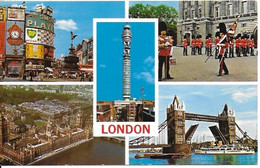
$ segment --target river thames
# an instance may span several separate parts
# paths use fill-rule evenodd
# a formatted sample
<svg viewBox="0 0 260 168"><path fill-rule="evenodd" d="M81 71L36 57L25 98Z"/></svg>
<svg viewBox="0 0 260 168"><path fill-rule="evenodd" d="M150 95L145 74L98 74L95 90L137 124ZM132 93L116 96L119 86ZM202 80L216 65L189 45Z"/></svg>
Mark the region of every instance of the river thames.
<svg viewBox="0 0 260 168"><path fill-rule="evenodd" d="M252 155L195 155L194 153L189 157L185 159L158 159L142 158L136 159L134 158L136 154L137 153L129 153L129 164L132 165L256 165L257 163L258 153L256 153ZM145 153L138 153L142 155Z"/></svg>
<svg viewBox="0 0 260 168"><path fill-rule="evenodd" d="M115 140L109 140L106 138L95 138L91 140L78 145L66 150L60 152L47 158L42 159L35 163L33 164L36 165L124 165L125 163L125 147L124 142L120 143L116 142L113 141Z"/></svg>

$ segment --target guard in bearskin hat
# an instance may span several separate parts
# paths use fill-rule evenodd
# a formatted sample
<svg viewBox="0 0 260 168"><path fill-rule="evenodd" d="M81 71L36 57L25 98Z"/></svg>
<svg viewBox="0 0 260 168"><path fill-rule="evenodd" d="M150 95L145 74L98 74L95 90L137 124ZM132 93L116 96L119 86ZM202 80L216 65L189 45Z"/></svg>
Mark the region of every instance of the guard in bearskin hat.
<svg viewBox="0 0 260 168"><path fill-rule="evenodd" d="M173 41L171 37L166 35L167 33L167 27L165 22L160 22L159 25L159 34L160 34L158 38L159 46L159 81L162 81L162 72L163 64L165 64L165 78L168 79L174 79L170 76L169 71L170 67L169 65L169 61L170 57L171 49L173 42Z"/></svg>
<svg viewBox="0 0 260 168"><path fill-rule="evenodd" d="M229 50L229 58L234 58L234 41L233 37L230 37Z"/></svg>
<svg viewBox="0 0 260 168"><path fill-rule="evenodd" d="M236 53L237 57L241 57L241 34L239 33L236 37L235 45L236 47Z"/></svg>
<svg viewBox="0 0 260 168"><path fill-rule="evenodd" d="M211 34L208 34L206 37L205 45L206 49L206 55L209 56L211 54L212 50L212 45Z"/></svg>
<svg viewBox="0 0 260 168"><path fill-rule="evenodd" d="M187 48L188 44L187 37L188 36L184 35L183 46L183 56L188 56L187 53Z"/></svg>
<svg viewBox="0 0 260 168"><path fill-rule="evenodd" d="M224 70L224 75L228 75L229 73L228 69L225 63L225 58L223 54L224 54L226 49L227 49L228 46L226 33L227 33L226 27L224 23L219 23L220 35L220 41L222 42L218 43L219 47L219 72L218 76L222 76Z"/></svg>
<svg viewBox="0 0 260 168"><path fill-rule="evenodd" d="M254 53L254 34L252 34L250 40L251 38L250 43L250 51L251 49L250 54L251 56L255 56Z"/></svg>
<svg viewBox="0 0 260 168"><path fill-rule="evenodd" d="M219 43L220 39L220 32L216 32L215 36L215 40L214 43L216 47L215 54L215 59L218 59L219 48L220 47L216 45Z"/></svg>
<svg viewBox="0 0 260 168"><path fill-rule="evenodd" d="M191 46L191 55L196 55L195 51L196 43L195 35L192 35Z"/></svg>

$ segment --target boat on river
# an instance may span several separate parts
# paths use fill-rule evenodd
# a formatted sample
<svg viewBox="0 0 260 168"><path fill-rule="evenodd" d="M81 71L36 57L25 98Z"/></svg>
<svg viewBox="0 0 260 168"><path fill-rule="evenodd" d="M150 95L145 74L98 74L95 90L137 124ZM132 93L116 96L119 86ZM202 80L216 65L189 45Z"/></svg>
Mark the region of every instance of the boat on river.
<svg viewBox="0 0 260 168"><path fill-rule="evenodd" d="M206 148L202 148L195 150L195 154L200 155L250 155L255 154L255 151L247 147L243 147L239 146L240 147L230 146L226 146L224 145L222 146Z"/></svg>

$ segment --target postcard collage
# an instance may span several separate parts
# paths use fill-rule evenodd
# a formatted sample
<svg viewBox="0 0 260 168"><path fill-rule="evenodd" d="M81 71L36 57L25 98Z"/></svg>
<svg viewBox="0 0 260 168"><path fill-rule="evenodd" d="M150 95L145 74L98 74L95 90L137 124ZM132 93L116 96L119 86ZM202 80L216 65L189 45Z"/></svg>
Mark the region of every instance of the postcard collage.
<svg viewBox="0 0 260 168"><path fill-rule="evenodd" d="M256 167L258 163L258 61L258 0L194 0L153 0L115 0L111 1L99 0L81 0L77 1L45 0L40 1L30 0L25 1L3 0L0 4L0 167L21 165L25 167L33 165L42 166L110 166L146 167L151 166L185 166L206 165L210 167L234 165L241 167L250 165Z"/></svg>

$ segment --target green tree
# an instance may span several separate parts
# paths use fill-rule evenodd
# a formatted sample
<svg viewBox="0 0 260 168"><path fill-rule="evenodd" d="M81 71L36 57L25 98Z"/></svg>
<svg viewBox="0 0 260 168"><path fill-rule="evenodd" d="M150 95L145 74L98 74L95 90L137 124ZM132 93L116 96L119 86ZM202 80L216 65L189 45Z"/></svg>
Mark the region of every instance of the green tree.
<svg viewBox="0 0 260 168"><path fill-rule="evenodd" d="M132 18L158 18L160 23L160 21L164 21L167 25L167 28L176 30L177 28L177 22L178 14L177 10L173 7L161 4L162 5L157 6L149 5L150 4L145 5L141 4L135 4L135 5L130 7L129 10L129 17Z"/></svg>

